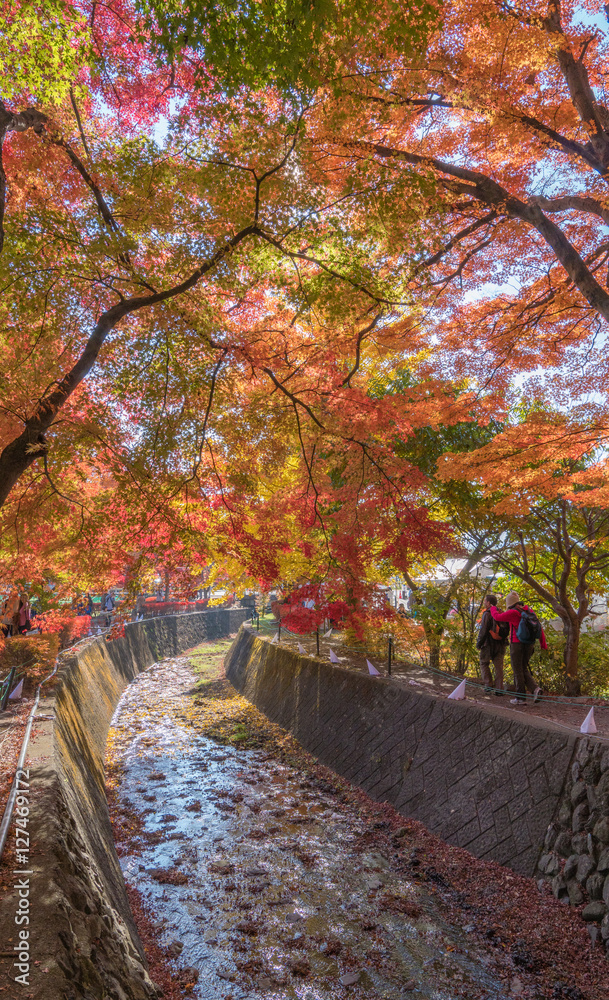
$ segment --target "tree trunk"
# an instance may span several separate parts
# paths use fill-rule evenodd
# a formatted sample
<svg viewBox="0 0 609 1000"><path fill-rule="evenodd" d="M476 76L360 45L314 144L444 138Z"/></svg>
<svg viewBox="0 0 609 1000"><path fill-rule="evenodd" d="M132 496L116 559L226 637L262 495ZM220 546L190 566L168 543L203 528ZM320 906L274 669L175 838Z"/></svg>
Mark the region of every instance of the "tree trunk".
<svg viewBox="0 0 609 1000"><path fill-rule="evenodd" d="M164 574L165 585L164 594L164 601L168 602L170 598L170 576L169 571L166 570Z"/></svg>
<svg viewBox="0 0 609 1000"><path fill-rule="evenodd" d="M34 413L25 420L23 431L0 451L0 507L4 504L14 486L31 465L49 450L46 436L61 409L96 363L98 356L107 336L126 315L180 296L195 286L205 274L217 265L246 237L259 232L257 226L250 225L225 242L216 253L192 273L185 281L169 289L146 296L136 296L123 300L106 310L100 317L75 364L64 376L59 379L37 405Z"/></svg>
<svg viewBox="0 0 609 1000"><path fill-rule="evenodd" d="M423 618L422 622L429 651L429 667L436 670L441 670L440 657L442 640L444 633L448 608L446 606L442 609L441 620L439 615L425 619L423 609Z"/></svg>
<svg viewBox="0 0 609 1000"><path fill-rule="evenodd" d="M565 643L564 652L565 686L566 695L578 697L581 693L581 682L578 677L578 654L581 626L579 620L568 619L564 624Z"/></svg>
<svg viewBox="0 0 609 1000"><path fill-rule="evenodd" d="M440 669L440 656L441 644L440 637L436 636L428 636L429 656L429 664L430 668L438 670Z"/></svg>

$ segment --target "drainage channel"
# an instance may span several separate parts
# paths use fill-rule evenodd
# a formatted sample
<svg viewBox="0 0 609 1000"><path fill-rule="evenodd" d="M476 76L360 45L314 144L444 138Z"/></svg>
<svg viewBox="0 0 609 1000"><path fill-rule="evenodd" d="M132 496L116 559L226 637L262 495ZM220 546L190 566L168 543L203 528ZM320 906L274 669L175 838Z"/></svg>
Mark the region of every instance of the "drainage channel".
<svg viewBox="0 0 609 1000"><path fill-rule="evenodd" d="M181 980L190 984L186 992L202 1000L243 1000L252 996L314 1000L353 998L400 1000L409 997L449 1000L459 997L504 1000L507 994L486 953L468 939L467 930L447 924L432 890L396 867L367 840L367 828L354 805L342 801L330 782L309 777L265 748L241 749L248 741L237 721L232 727L233 741L224 746L202 734L198 724L194 674L189 658L181 657L154 665L127 689L116 711L109 742L108 764L115 812L124 819L115 825L122 868L127 885L137 888L153 913L161 944L168 948Z"/></svg>

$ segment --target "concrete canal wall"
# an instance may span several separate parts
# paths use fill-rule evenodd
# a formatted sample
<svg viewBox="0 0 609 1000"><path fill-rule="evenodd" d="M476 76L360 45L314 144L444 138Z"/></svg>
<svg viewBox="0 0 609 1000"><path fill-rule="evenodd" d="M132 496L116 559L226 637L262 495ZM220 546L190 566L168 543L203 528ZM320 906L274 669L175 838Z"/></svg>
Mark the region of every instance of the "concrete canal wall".
<svg viewBox="0 0 609 1000"><path fill-rule="evenodd" d="M513 712L436 698L389 678L375 678L310 657L303 657L267 641L243 626L224 664L232 684L274 722L291 731L305 748L338 773L362 787L376 801L387 801L405 816L415 818L449 843L465 848L477 857L495 860L524 875L548 878L556 895L576 901L599 900L597 919L601 919L609 900L609 751L606 743L569 733L533 717L525 721Z"/></svg>
<svg viewBox="0 0 609 1000"><path fill-rule="evenodd" d="M6 987L6 997L26 996L33 1000L149 1000L158 994L148 975L142 947L134 926L113 841L106 800L103 762L109 723L122 692L139 672L158 660L175 655L206 640L234 634L249 612L220 609L187 615L161 617L127 625L125 636L108 643L96 638L76 652L64 654L53 694L41 701L30 750L30 850L26 879L29 924L16 925L17 893L5 892L0 905L0 936L5 946L0 961L0 986ZM31 959L28 982L14 982L20 970L14 967L11 955L20 930L28 928Z"/></svg>

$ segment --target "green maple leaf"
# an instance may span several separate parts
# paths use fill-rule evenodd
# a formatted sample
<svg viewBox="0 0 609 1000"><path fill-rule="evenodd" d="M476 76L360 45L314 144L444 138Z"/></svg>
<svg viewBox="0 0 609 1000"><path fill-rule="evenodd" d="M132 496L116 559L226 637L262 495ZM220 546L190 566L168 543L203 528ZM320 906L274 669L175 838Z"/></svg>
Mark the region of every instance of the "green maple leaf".
<svg viewBox="0 0 609 1000"><path fill-rule="evenodd" d="M58 104L64 99L86 57L86 22L70 5L60 0L49 0L39 3L25 1L10 12L4 20L0 37L0 59L1 97L9 104L25 95L36 104Z"/></svg>

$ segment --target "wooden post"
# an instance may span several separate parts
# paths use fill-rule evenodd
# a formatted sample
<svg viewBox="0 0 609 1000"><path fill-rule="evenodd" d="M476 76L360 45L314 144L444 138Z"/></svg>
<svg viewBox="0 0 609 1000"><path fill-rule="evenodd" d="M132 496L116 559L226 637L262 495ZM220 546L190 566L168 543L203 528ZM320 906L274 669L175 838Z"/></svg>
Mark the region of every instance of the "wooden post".
<svg viewBox="0 0 609 1000"><path fill-rule="evenodd" d="M16 672L16 667L12 667L7 678L5 682L6 686L2 699L2 703L0 705L0 711L4 711L6 707Z"/></svg>
<svg viewBox="0 0 609 1000"><path fill-rule="evenodd" d="M316 630L316 648L317 656L321 655L320 654L319 641L319 625Z"/></svg>
<svg viewBox="0 0 609 1000"><path fill-rule="evenodd" d="M391 635L388 640L388 675L391 675L392 671L392 648L393 640Z"/></svg>

